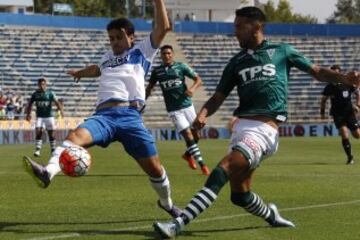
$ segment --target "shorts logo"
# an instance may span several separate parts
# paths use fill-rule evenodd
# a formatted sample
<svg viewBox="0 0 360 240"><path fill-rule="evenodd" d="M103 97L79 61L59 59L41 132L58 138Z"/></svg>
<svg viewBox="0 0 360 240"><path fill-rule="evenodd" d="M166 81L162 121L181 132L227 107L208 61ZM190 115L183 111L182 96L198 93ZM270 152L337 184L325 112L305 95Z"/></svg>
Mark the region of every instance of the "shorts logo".
<svg viewBox="0 0 360 240"><path fill-rule="evenodd" d="M259 145L252 139L247 137L244 137L239 141L245 144L247 146L253 151L256 152L260 151Z"/></svg>

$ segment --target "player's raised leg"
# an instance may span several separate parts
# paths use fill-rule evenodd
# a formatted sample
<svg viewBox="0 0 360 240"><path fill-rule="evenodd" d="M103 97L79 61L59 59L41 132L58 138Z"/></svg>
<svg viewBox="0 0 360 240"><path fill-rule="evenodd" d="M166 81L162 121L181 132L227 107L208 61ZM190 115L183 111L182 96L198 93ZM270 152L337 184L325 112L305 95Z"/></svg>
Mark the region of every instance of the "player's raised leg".
<svg viewBox="0 0 360 240"><path fill-rule="evenodd" d="M82 128L78 127L75 131L69 133L62 145L55 148L49 161L47 165L45 166L37 162L26 156L23 159L24 166L26 171L30 174L39 186L43 188L47 188L54 177L57 174L61 171L59 163L59 159L61 154L65 148L73 145L84 146L88 146L92 144L93 140L92 136L86 128Z"/></svg>

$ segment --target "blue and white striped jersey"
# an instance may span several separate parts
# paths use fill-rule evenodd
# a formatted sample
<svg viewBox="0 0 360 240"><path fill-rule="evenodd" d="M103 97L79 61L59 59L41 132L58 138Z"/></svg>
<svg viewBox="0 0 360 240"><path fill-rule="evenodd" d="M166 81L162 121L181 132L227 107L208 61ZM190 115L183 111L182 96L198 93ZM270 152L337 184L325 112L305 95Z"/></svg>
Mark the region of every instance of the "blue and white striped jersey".
<svg viewBox="0 0 360 240"><path fill-rule="evenodd" d="M153 48L151 41L150 34L148 37L136 44L130 49L119 55L114 55L111 50L104 54L99 64L101 72L100 80L99 84L97 105L109 101L135 101L133 100L145 101L145 77L149 70L150 70L151 64L158 50L158 49Z"/></svg>

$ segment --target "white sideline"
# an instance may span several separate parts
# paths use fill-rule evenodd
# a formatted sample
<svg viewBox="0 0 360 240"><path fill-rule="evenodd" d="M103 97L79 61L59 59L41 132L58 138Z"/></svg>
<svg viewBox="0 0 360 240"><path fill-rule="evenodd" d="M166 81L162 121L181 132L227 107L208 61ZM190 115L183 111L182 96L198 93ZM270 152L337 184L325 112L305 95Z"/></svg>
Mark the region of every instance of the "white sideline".
<svg viewBox="0 0 360 240"><path fill-rule="evenodd" d="M360 200L351 200L353 201L339 202L323 204L295 207L289 208L279 209L280 212L287 212L301 210L316 208L323 208L343 205L347 205L356 204L360 203ZM56 235L44 237L39 237L24 239L25 240L48 240L59 239L72 238L77 237L86 236L86 234L82 234L74 232L75 233L64 234L60 235ZM252 215L248 213L245 213L241 214L231 215L225 216L221 216L196 220L191 223L198 223L229 219L247 216L248 216ZM135 230L151 228L153 226L147 225L149 226L122 228L123 229L103 230L99 230L99 232L111 231L118 232L124 231ZM99 234L93 233L95 234L91 234L91 236L97 235Z"/></svg>

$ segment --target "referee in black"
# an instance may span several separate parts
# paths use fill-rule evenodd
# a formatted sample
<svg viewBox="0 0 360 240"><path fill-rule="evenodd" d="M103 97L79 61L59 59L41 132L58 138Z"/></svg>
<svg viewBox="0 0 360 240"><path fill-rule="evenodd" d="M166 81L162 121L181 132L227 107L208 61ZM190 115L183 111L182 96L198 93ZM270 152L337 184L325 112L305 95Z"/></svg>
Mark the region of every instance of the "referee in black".
<svg viewBox="0 0 360 240"><path fill-rule="evenodd" d="M360 133L359 124L356 117L356 113L359 112L360 106L360 96L359 89L340 83L332 84L327 84L322 93L321 106L320 110L322 119L325 119L325 110L326 102L330 97L331 103L330 114L333 117L336 128L338 129L342 139L342 145L347 156L347 164L353 164L354 161L351 149L351 145L349 140L349 136L348 129L350 130L354 138L360 138ZM341 69L339 65L334 65L330 68L341 73ZM354 93L356 96L356 104L352 104L352 96Z"/></svg>

